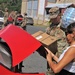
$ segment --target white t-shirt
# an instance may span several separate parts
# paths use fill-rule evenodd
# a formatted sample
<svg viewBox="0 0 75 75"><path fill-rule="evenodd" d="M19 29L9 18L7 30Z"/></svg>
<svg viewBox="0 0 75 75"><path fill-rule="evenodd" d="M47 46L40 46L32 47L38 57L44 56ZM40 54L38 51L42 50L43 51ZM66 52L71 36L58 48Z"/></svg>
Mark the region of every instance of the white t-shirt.
<svg viewBox="0 0 75 75"><path fill-rule="evenodd" d="M75 73L75 62L70 62L64 69L72 73ZM66 52L66 50L67 52L69 48L74 46L75 48L75 45L73 45L68 47L67 48L67 49L63 51L63 52L60 56L58 62L61 60Z"/></svg>

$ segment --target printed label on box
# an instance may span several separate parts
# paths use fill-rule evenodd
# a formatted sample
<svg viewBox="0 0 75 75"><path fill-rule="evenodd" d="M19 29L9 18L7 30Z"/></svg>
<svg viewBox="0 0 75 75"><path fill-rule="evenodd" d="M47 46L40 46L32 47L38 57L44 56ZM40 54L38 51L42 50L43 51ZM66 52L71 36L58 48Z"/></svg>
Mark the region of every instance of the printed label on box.
<svg viewBox="0 0 75 75"><path fill-rule="evenodd" d="M42 38L42 37L43 36L39 36L35 38L38 40Z"/></svg>

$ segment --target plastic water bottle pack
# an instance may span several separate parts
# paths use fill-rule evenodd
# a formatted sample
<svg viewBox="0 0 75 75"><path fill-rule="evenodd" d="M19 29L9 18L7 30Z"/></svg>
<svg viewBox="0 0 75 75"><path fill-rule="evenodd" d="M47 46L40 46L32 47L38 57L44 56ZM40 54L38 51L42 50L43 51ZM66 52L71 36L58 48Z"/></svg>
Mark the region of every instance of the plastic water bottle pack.
<svg viewBox="0 0 75 75"><path fill-rule="evenodd" d="M71 8L67 8L64 13L62 17L62 25L60 25L64 28L67 28L68 25L74 22L75 22L75 8L69 7Z"/></svg>

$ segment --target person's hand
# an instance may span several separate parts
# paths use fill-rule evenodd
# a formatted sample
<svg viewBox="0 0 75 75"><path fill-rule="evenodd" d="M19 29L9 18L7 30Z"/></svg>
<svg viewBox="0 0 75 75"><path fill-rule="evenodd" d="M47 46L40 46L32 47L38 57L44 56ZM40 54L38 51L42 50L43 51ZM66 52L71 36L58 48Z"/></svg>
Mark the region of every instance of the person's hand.
<svg viewBox="0 0 75 75"><path fill-rule="evenodd" d="M45 47L47 54L50 53L51 53L52 56L54 56L54 55L49 49Z"/></svg>
<svg viewBox="0 0 75 75"><path fill-rule="evenodd" d="M52 52L47 48L45 46L45 48L47 52L47 56L46 54L47 61L51 61L53 56Z"/></svg>
<svg viewBox="0 0 75 75"><path fill-rule="evenodd" d="M45 47L46 53L47 53L46 58L47 56L47 61L52 61L53 58L57 63L58 61L58 57L52 53L49 49Z"/></svg>

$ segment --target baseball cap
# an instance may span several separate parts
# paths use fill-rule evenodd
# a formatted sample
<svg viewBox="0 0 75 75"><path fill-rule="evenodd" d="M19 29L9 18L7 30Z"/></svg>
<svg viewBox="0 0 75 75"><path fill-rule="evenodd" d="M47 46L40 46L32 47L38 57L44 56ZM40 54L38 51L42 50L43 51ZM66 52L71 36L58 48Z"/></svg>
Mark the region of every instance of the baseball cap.
<svg viewBox="0 0 75 75"><path fill-rule="evenodd" d="M58 16L59 12L59 8L57 7L52 7L49 11L50 16L50 20L52 18L56 18Z"/></svg>

